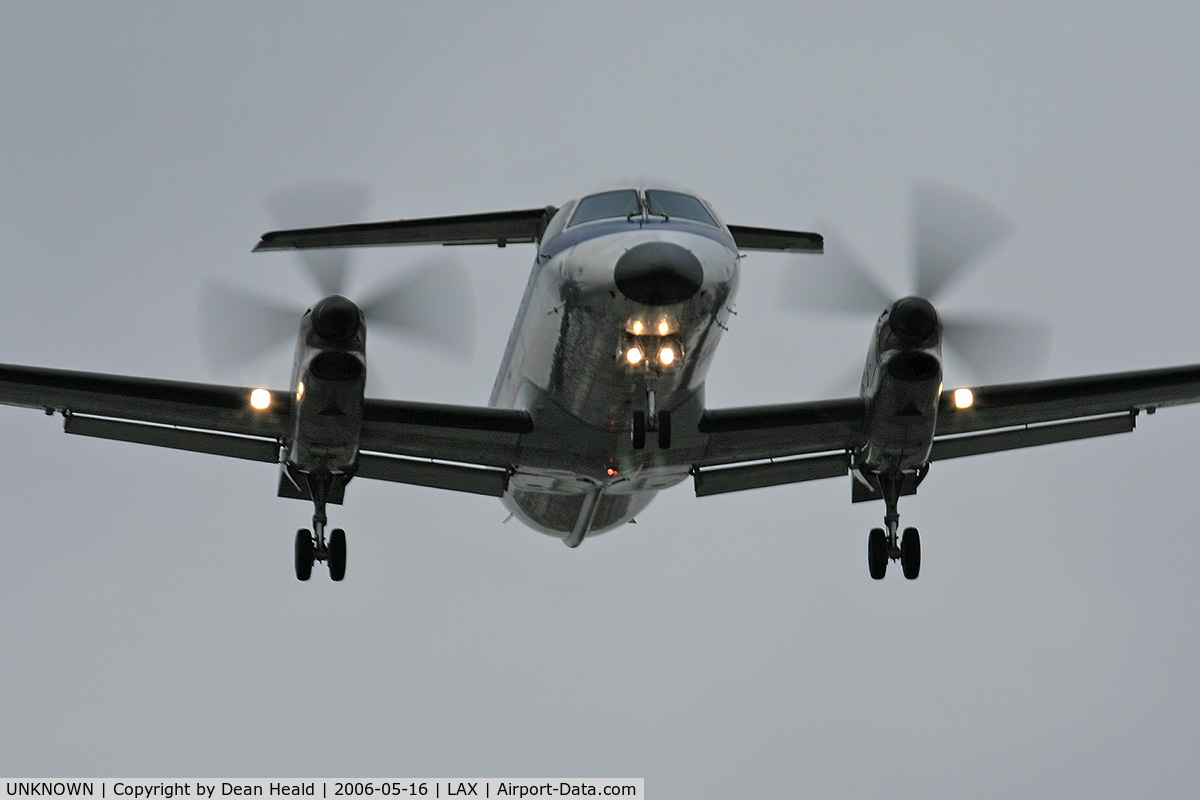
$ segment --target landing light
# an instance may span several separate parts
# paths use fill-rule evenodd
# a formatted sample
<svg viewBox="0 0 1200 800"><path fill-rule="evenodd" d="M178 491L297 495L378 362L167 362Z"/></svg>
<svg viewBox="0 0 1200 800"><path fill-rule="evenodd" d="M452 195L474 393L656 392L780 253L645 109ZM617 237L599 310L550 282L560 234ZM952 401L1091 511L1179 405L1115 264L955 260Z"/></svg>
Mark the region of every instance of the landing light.
<svg viewBox="0 0 1200 800"><path fill-rule="evenodd" d="M973 405L974 399L973 392L967 388L960 388L955 390L953 395L955 407L960 410L969 408Z"/></svg>
<svg viewBox="0 0 1200 800"><path fill-rule="evenodd" d="M640 321L634 321L632 325L632 332L636 335L641 335L644 331L644 324Z"/></svg>
<svg viewBox="0 0 1200 800"><path fill-rule="evenodd" d="M670 331L670 327L669 322L665 320L660 321L658 325L658 332L660 336L666 336Z"/></svg>
<svg viewBox="0 0 1200 800"><path fill-rule="evenodd" d="M272 401L271 394L266 388L256 388L251 392L250 399L250 404L254 409L261 410L265 410L270 406Z"/></svg>
<svg viewBox="0 0 1200 800"><path fill-rule="evenodd" d="M669 366L675 359L675 353L671 347L663 347L659 352L658 358L660 363L664 366Z"/></svg>
<svg viewBox="0 0 1200 800"><path fill-rule="evenodd" d="M640 348L635 346L628 349L626 353L626 358L630 364L637 364L641 362L643 358L643 354Z"/></svg>

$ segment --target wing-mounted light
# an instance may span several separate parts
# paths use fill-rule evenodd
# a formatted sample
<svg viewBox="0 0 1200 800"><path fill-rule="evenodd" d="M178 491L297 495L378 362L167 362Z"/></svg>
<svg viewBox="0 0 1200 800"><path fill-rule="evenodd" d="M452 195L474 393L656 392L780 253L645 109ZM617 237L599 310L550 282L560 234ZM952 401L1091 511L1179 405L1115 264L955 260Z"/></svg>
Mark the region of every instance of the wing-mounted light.
<svg viewBox="0 0 1200 800"><path fill-rule="evenodd" d="M270 390L263 388L256 388L252 390L249 399L249 405L257 411L264 411L270 408L273 399Z"/></svg>

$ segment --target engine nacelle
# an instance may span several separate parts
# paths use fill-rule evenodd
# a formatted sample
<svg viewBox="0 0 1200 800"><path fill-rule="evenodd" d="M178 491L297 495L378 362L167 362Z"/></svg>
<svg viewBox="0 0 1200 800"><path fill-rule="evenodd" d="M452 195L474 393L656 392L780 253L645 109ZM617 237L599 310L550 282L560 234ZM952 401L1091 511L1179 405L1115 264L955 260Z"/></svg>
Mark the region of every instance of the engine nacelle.
<svg viewBox="0 0 1200 800"><path fill-rule="evenodd" d="M893 303L877 322L861 392L867 406L867 441L856 455L856 465L869 471L899 474L916 471L927 464L932 445L942 381L941 340L942 325L936 311L929 301L920 297L907 297Z"/></svg>
<svg viewBox="0 0 1200 800"><path fill-rule="evenodd" d="M302 320L293 371L294 427L286 458L288 469L305 473L352 474L357 460L362 422L366 372L365 349L365 324L362 312L351 300L335 294L315 304Z"/></svg>

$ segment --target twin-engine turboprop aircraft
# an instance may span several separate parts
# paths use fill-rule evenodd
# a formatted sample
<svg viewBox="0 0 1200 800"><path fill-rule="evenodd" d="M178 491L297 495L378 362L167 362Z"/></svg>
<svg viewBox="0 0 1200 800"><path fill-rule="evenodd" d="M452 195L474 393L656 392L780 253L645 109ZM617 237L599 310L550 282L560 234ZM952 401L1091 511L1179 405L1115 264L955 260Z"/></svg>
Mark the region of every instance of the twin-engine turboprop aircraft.
<svg viewBox="0 0 1200 800"><path fill-rule="evenodd" d="M460 406L366 398L366 307L332 292L300 317L291 386L284 390L200 384L0 364L0 402L63 414L66 432L279 464L279 495L313 502L312 528L296 533L295 575L306 581L316 560L326 561L334 581L346 573L346 536L340 528L326 534L328 503L340 504L351 478L370 478L494 496L527 525L577 547L584 539L630 522L662 490L690 478L701 496L851 474L854 500L884 500L884 526L869 533L868 560L871 577L883 578L890 560L900 560L906 578L918 577L921 545L916 528L899 529L898 499L917 490L932 461L1131 431L1140 411L1200 401L1200 365L944 391L941 341L952 325L920 294L882 303L857 398L712 410L704 405L704 379L732 309L743 251L821 254L824 240L816 233L724 225L706 202L693 195L650 185L600 192L554 207L471 215L281 230L264 234L255 251L395 245L535 244L536 257L488 406ZM973 245L942 256L931 270L937 284L979 248Z"/></svg>

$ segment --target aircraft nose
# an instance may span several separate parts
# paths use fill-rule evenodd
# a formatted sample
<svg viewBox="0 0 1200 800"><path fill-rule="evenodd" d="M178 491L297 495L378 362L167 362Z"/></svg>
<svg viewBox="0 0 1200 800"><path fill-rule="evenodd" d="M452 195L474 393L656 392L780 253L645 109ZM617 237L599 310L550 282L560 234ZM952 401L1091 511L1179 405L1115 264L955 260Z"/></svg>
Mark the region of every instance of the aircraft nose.
<svg viewBox="0 0 1200 800"><path fill-rule="evenodd" d="M702 285L704 274L703 268L698 258L688 248L669 242L647 242L632 247L619 258L615 266L614 279L618 288L625 297L642 304L660 306L683 302L696 294Z"/></svg>
<svg viewBox="0 0 1200 800"><path fill-rule="evenodd" d="M926 298L913 296L904 298L896 302L892 308L890 316L890 325L894 333L906 340L917 343L925 341L937 328L938 316L932 304Z"/></svg>

